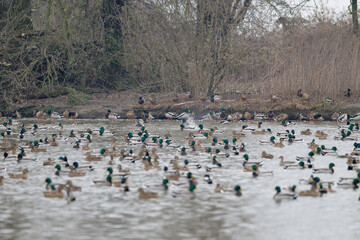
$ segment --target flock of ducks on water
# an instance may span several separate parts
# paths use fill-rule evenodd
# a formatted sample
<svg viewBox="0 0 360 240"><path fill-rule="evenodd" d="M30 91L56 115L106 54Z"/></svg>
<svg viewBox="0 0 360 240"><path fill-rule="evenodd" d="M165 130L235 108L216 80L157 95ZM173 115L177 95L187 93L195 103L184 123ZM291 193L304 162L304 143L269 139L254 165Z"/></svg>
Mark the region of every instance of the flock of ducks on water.
<svg viewBox="0 0 360 240"><path fill-rule="evenodd" d="M77 124L78 113L65 111L62 115L52 111L34 111L34 116L39 122L30 126L21 122L21 116L16 110L7 118L3 118L3 124L0 129L2 140L0 149L3 153L3 161L12 161L18 164L30 164L37 161L37 155L49 151L54 147L64 146L69 141L74 143L72 147L78 151L83 152L83 159L72 162L65 156L61 156L56 160L49 159L43 162L43 167L53 166L56 170L53 177L60 180L64 177L75 178L83 177L96 169L91 165L86 165L85 162L96 162L108 159L107 176L103 179L93 180L92 184L102 186L121 188L125 192L130 192L129 181L133 169L126 169L121 165L141 163L145 171L158 171L162 173L158 184L149 184L138 188L138 199L160 198L165 192L170 192L173 197L187 197L194 198L196 189L199 181L203 181L207 184L213 184L211 171L221 171L223 166L222 161L230 156L236 156L241 163L243 172L248 172L255 178L274 175L274 171L261 171L265 161L250 160L249 155L255 155L247 152L244 141L251 135L264 135L264 140L259 141L259 146L268 145L279 149L305 140L301 136L313 136L312 130L306 129L297 134L294 130L286 129L296 123L289 121L286 114L280 114L276 116L273 112L262 114L239 113L227 114L224 108L219 112L210 112L201 118L200 124L195 122L193 111L186 109L181 115L166 110L165 116L170 120L177 119L181 120L179 131L190 131L186 138L185 144L181 145L172 139L174 132L161 136L149 132L146 125L154 119L148 111L144 111L138 119L132 110L126 113L127 119L135 121L138 130L129 132L118 142L112 133L103 127L96 129L82 129L76 132L72 130L68 133L64 133L62 123L47 124L41 127L41 120L51 119L55 122L64 117ZM275 186L274 200L291 199L304 196L317 197L336 191L332 188L334 181L322 181L319 176L323 174L334 174L335 163L342 159L347 162L347 170L354 172L352 177L341 177L336 184L338 188L358 189L360 178L360 143L356 143L359 130L360 113L352 117L346 114L333 113L333 119L344 124L339 127L338 135L334 136L334 140L347 141L353 146L353 151L344 155L339 155L335 146L330 148L317 144L315 138L322 140L326 139L330 136L322 131L315 131L313 140L308 143L309 152L307 156L299 156L290 161L281 156L279 158L279 168L298 171L311 168L314 174L305 179L300 179L298 183L310 185L308 190L298 192L295 185L287 187ZM75 201L74 192L81 191L81 187L74 185L71 180L61 183L55 183L50 176L45 179L45 186L44 197L66 199L68 203ZM205 127L205 123L211 125L228 124L241 120L244 124L239 131L233 131L231 136L226 136L219 126ZM217 183L214 189L214 193L233 194L237 196L242 196L242 189L240 185L230 186L223 186ZM269 128L262 128L263 121L276 121L287 130L275 133ZM315 168L315 159L322 156L331 156L334 160L325 168ZM31 172L25 167L22 172L7 173L7 178L26 180ZM102 142L111 137L111 142L108 148L97 149L98 155L90 151L96 147L96 143ZM168 163L161 159L158 151L175 153L173 159ZM109 109L104 116L112 122L121 117ZM4 185L6 171L11 170L0 166L0 186ZM197 156L202 156L209 159L208 164L204 166L192 159ZM203 179L195 179L193 172L203 168L206 172ZM322 121L321 114L313 113L308 116L307 120L314 121ZM261 151L261 158L268 159L273 159L274 155ZM52 134L42 140L37 138L39 132L43 134ZM187 157L192 160L180 161L180 157ZM144 104L144 99L140 96L138 104ZM307 98L306 94L298 90L301 97ZM211 97L215 102L218 96ZM297 120L306 120L303 116Z"/></svg>

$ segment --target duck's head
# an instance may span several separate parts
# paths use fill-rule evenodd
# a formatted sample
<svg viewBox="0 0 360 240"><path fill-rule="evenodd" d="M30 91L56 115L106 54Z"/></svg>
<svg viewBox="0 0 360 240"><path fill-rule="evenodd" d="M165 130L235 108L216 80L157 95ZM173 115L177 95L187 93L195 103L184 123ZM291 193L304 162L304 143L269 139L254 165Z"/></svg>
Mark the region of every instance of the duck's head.
<svg viewBox="0 0 360 240"><path fill-rule="evenodd" d="M199 127L202 131L203 129L203 124L199 124Z"/></svg>
<svg viewBox="0 0 360 240"><path fill-rule="evenodd" d="M300 161L299 164L299 166L304 167L305 167L305 163L302 161Z"/></svg>
<svg viewBox="0 0 360 240"><path fill-rule="evenodd" d="M75 169L79 167L79 166L78 162L74 162L73 165Z"/></svg>
<svg viewBox="0 0 360 240"><path fill-rule="evenodd" d="M316 149L317 153L319 153L323 150L319 147Z"/></svg>
<svg viewBox="0 0 360 240"><path fill-rule="evenodd" d="M249 158L248 154L244 154L243 156L246 162L247 160L248 162Z"/></svg>
<svg viewBox="0 0 360 240"><path fill-rule="evenodd" d="M359 179L353 179L353 180L352 184L356 186L357 186L358 182L359 184Z"/></svg>
<svg viewBox="0 0 360 240"><path fill-rule="evenodd" d="M168 179L165 178L164 180L163 178L162 185L166 186L169 182Z"/></svg>
<svg viewBox="0 0 360 240"><path fill-rule="evenodd" d="M322 144L320 148L322 149L320 150L323 150L325 149L325 146L323 145Z"/></svg>
<svg viewBox="0 0 360 240"><path fill-rule="evenodd" d="M223 141L225 145L228 145L229 143L228 139L226 139Z"/></svg>
<svg viewBox="0 0 360 240"><path fill-rule="evenodd" d="M312 151L308 153L308 156L313 157L314 155L314 153Z"/></svg>
<svg viewBox="0 0 360 240"><path fill-rule="evenodd" d="M316 183L320 182L320 178L319 177L315 177L314 180L315 184Z"/></svg>
<svg viewBox="0 0 360 240"><path fill-rule="evenodd" d="M234 137L232 140L233 144L235 144L237 142L237 138Z"/></svg>
<svg viewBox="0 0 360 240"><path fill-rule="evenodd" d="M114 173L113 172L113 170L110 166L109 169L108 167L106 171L110 174Z"/></svg>
<svg viewBox="0 0 360 240"><path fill-rule="evenodd" d="M278 193L282 192L281 191L281 188L278 186L276 186L275 189L277 192Z"/></svg>
<svg viewBox="0 0 360 240"><path fill-rule="evenodd" d="M252 165L252 169L253 171L257 171L257 169L258 169L256 165L254 165L256 164Z"/></svg>
<svg viewBox="0 0 360 240"><path fill-rule="evenodd" d="M190 172L187 173L187 178L190 179L193 177L192 173Z"/></svg>
<svg viewBox="0 0 360 240"><path fill-rule="evenodd" d="M218 141L216 137L215 138L214 137L212 141L215 143L219 142Z"/></svg>
<svg viewBox="0 0 360 240"><path fill-rule="evenodd" d="M330 163L329 165L329 169L331 169L336 165L334 163Z"/></svg>
<svg viewBox="0 0 360 240"><path fill-rule="evenodd" d="M332 148L333 151L337 151L337 149L335 146L333 147Z"/></svg>
<svg viewBox="0 0 360 240"><path fill-rule="evenodd" d="M181 150L181 152L186 152L186 148L184 147L182 147Z"/></svg>
<svg viewBox="0 0 360 240"><path fill-rule="evenodd" d="M290 188L292 192L295 192L296 190L296 185L294 185Z"/></svg>
<svg viewBox="0 0 360 240"><path fill-rule="evenodd" d="M234 188L235 191L240 191L241 189L240 185L236 185Z"/></svg>
<svg viewBox="0 0 360 240"><path fill-rule="evenodd" d="M101 155L103 155L106 151L106 149L102 148L100 151Z"/></svg>
<svg viewBox="0 0 360 240"><path fill-rule="evenodd" d="M274 142L275 141L275 137L273 136L271 136L270 139L271 142Z"/></svg>
<svg viewBox="0 0 360 240"><path fill-rule="evenodd" d="M191 183L193 184L190 184L189 189L190 192L193 192L196 188L195 184Z"/></svg>
<svg viewBox="0 0 360 240"><path fill-rule="evenodd" d="M164 172L167 172L168 171L168 167L166 166L164 166Z"/></svg>
<svg viewBox="0 0 360 240"><path fill-rule="evenodd" d="M46 178L45 181L45 182L49 184L53 181L49 178Z"/></svg>
<svg viewBox="0 0 360 240"><path fill-rule="evenodd" d="M222 167L222 164L221 163L217 163L216 166L220 168Z"/></svg>
<svg viewBox="0 0 360 240"><path fill-rule="evenodd" d="M51 191L55 191L56 189L54 185L51 185L50 188Z"/></svg>
<svg viewBox="0 0 360 240"><path fill-rule="evenodd" d="M184 164L185 166L189 164L189 162L186 158L186 160L184 160Z"/></svg>
<svg viewBox="0 0 360 240"><path fill-rule="evenodd" d="M59 172L61 169L61 167L58 163L55 167L55 170L56 168Z"/></svg>
<svg viewBox="0 0 360 240"><path fill-rule="evenodd" d="M268 131L270 134L272 132L270 128L267 128L266 131Z"/></svg>
<svg viewBox="0 0 360 240"><path fill-rule="evenodd" d="M262 124L262 122L260 120L258 123L258 127L260 128Z"/></svg>
<svg viewBox="0 0 360 240"><path fill-rule="evenodd" d="M216 151L216 154L220 153L220 149L216 149L215 153Z"/></svg>

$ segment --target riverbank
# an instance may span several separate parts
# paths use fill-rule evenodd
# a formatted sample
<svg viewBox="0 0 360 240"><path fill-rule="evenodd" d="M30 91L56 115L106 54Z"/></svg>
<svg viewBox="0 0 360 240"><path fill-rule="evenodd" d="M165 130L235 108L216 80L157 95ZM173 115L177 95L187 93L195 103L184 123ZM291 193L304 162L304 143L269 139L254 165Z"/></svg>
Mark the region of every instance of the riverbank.
<svg viewBox="0 0 360 240"><path fill-rule="evenodd" d="M149 98L150 94L141 94L130 91L101 91L88 94L79 93L64 95L52 98L26 100L12 105L8 111L1 110L6 117L10 112L10 110L17 110L21 113L23 117L32 117L34 109L45 110L51 109L61 113L66 110L78 112L80 118L95 119L104 118L106 112L109 108L114 112L119 114L121 118L126 118L126 112L133 110L138 117L145 110L150 111L153 116L157 118L165 118L164 114L166 110L178 113L182 112L186 109L190 109L195 113L196 119L211 111L218 111L224 107L227 113L243 112L247 111L251 113L266 113L271 110L276 114L285 113L289 115L289 119L295 119L297 113L302 113L305 117L311 112L320 113L326 120L330 120L330 116L335 112L340 112L352 115L360 112L360 104L358 99L351 99L346 98L333 100L332 102L318 102L312 101L306 102L296 96L292 99L281 98L277 99L265 99L258 97L245 97L240 94L224 95L221 100L212 103L209 98L198 98L194 97L190 98L185 94L177 94L179 101L173 101L175 94L171 93L165 94L152 94L156 101L155 105L148 102L142 105L137 104L139 96L143 96L145 100Z"/></svg>

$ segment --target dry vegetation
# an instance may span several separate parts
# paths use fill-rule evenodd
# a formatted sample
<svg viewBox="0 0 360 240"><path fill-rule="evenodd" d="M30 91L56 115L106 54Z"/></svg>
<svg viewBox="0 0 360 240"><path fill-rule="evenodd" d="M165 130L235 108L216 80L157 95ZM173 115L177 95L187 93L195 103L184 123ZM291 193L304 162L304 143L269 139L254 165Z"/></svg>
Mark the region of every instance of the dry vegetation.
<svg viewBox="0 0 360 240"><path fill-rule="evenodd" d="M0 3L0 77L2 110L8 105L19 100L48 97L80 91L86 92L90 89L99 88L145 92L183 92L190 91L196 96L208 96L214 93L229 94L249 93L258 98L268 99L273 94L280 94L284 98L292 98L300 88L309 93L312 99L320 100L326 97L339 98L347 88L352 88L354 96L358 97L360 66L358 37L353 32L351 22L345 21L349 16L342 17L332 15L323 9L315 12L304 22L300 17L278 19L280 10L289 7L276 4L285 1L189 0L166 0L159 1L141 0L135 1L127 0L100 0L78 1L58 0L54 1L28 0L17 1L5 0Z"/></svg>

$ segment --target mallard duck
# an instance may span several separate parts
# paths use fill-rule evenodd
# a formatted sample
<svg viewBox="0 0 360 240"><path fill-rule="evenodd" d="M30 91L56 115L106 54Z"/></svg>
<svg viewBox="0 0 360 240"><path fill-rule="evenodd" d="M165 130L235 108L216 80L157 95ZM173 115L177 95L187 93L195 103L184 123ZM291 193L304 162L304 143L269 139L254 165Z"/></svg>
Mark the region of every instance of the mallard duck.
<svg viewBox="0 0 360 240"><path fill-rule="evenodd" d="M145 102L142 96L140 96L138 100L138 104L143 105Z"/></svg>
<svg viewBox="0 0 360 240"><path fill-rule="evenodd" d="M284 157L282 156L280 156L279 158L280 160L279 166L280 164L280 166L291 165L295 164L295 161L284 161Z"/></svg>
<svg viewBox="0 0 360 240"><path fill-rule="evenodd" d="M261 156L262 158L273 159L274 156L272 154L268 154L264 151L263 151Z"/></svg>
<svg viewBox="0 0 360 240"><path fill-rule="evenodd" d="M174 198L177 197L186 197L192 199L194 199L196 196L194 192L195 188L196 190L196 185L191 181L190 180L189 187L187 190L188 191L183 191L173 192L172 195Z"/></svg>
<svg viewBox="0 0 360 240"><path fill-rule="evenodd" d="M93 155L89 152L86 152L85 155L86 156L85 159L87 161L101 161L104 159L100 156Z"/></svg>
<svg viewBox="0 0 360 240"><path fill-rule="evenodd" d="M307 129L303 131L301 131L301 135L311 135L312 134L310 130L311 129Z"/></svg>
<svg viewBox="0 0 360 240"><path fill-rule="evenodd" d="M329 168L323 168L313 169L313 172L316 173L329 173L333 174L334 173L334 169L332 168L336 165L334 163L330 163L329 166Z"/></svg>
<svg viewBox="0 0 360 240"><path fill-rule="evenodd" d="M136 116L133 110L129 110L126 114L127 119L134 121L132 120L136 119Z"/></svg>
<svg viewBox="0 0 360 240"><path fill-rule="evenodd" d="M310 96L309 95L309 94L302 91L302 89L299 89L297 93L297 96L303 98L304 101L309 101Z"/></svg>
<svg viewBox="0 0 360 240"><path fill-rule="evenodd" d="M144 200L152 198L158 198L161 196L158 193L154 192L147 191L145 192L143 188L139 188L138 191L139 193L138 198Z"/></svg>
<svg viewBox="0 0 360 240"><path fill-rule="evenodd" d="M340 116L341 115L337 112L334 112L330 117L331 120L334 121L338 121L338 120Z"/></svg>
<svg viewBox="0 0 360 240"><path fill-rule="evenodd" d="M359 121L360 119L360 113L358 113L356 114L349 118L351 119L348 120L353 121Z"/></svg>
<svg viewBox="0 0 360 240"><path fill-rule="evenodd" d="M38 109L35 109L33 113L33 117L37 118L38 122L40 119L44 119L45 117L45 113L44 115L43 111L39 111Z"/></svg>
<svg viewBox="0 0 360 240"><path fill-rule="evenodd" d="M301 161L297 164L288 164L284 166L284 169L304 169L306 168L306 164L302 161Z"/></svg>
<svg viewBox="0 0 360 240"><path fill-rule="evenodd" d="M174 113L169 111L170 110L166 110L165 117L169 120L177 119L177 114Z"/></svg>
<svg viewBox="0 0 360 240"><path fill-rule="evenodd" d="M119 173L130 174L130 170L128 169L123 169L121 164L119 164L118 167L118 171Z"/></svg>
<svg viewBox="0 0 360 240"><path fill-rule="evenodd" d="M71 191L81 191L82 188L78 186L73 185L72 181L70 180L68 180L65 185L65 189L69 189Z"/></svg>
<svg viewBox="0 0 360 240"><path fill-rule="evenodd" d="M210 101L210 102L214 103L219 101L220 99L221 101L221 96L217 94L213 94L212 96L211 94Z"/></svg>
<svg viewBox="0 0 360 240"><path fill-rule="evenodd" d="M63 114L64 117L68 119L76 120L78 117L78 113L76 112L70 112L67 110L65 110Z"/></svg>
<svg viewBox="0 0 360 240"><path fill-rule="evenodd" d="M28 175L29 171L26 167L26 169L23 169L22 173L18 174L13 173L9 173L8 176L13 179L24 179L24 180L28 179Z"/></svg>
<svg viewBox="0 0 360 240"><path fill-rule="evenodd" d="M105 180L95 180L92 182L96 185L107 186L112 186L112 182L113 182L111 175L109 174L106 178Z"/></svg>
<svg viewBox="0 0 360 240"><path fill-rule="evenodd" d="M251 120L252 118L252 114L248 112L246 112L243 114L243 118L246 120Z"/></svg>
<svg viewBox="0 0 360 240"><path fill-rule="evenodd" d="M351 182L343 182L337 183L339 188L354 189L355 189L359 188L358 184L359 182L360 181L356 178Z"/></svg>
<svg viewBox="0 0 360 240"><path fill-rule="evenodd" d="M273 145L274 147L283 148L284 146L283 142L284 140L282 137L278 143L275 142Z"/></svg>
<svg viewBox="0 0 360 240"><path fill-rule="evenodd" d="M315 134L315 137L320 138L318 139L323 140L327 139L328 134L325 133L325 132L318 130L317 130Z"/></svg>
<svg viewBox="0 0 360 240"><path fill-rule="evenodd" d="M274 119L278 122L280 122L288 120L288 115L284 113L277 115Z"/></svg>
<svg viewBox="0 0 360 240"><path fill-rule="evenodd" d="M273 171L264 171L260 172L258 167L259 166L255 164L253 165L252 166L252 176L255 177L269 175L273 175Z"/></svg>
<svg viewBox="0 0 360 240"><path fill-rule="evenodd" d="M110 122L114 122L115 119L120 119L120 116L118 114L114 113L111 113L113 112L109 109L108 108L106 115L105 113L105 118L110 120Z"/></svg>
<svg viewBox="0 0 360 240"><path fill-rule="evenodd" d="M17 163L22 163L30 161L37 161L37 158L24 157L22 153L19 153L17 156Z"/></svg>
<svg viewBox="0 0 360 240"><path fill-rule="evenodd" d="M51 191L43 192L44 197L51 198L62 198L60 199L64 198L64 193L62 191L64 187L63 185L59 185L57 189L56 189L54 185L51 185L50 190Z"/></svg>
<svg viewBox="0 0 360 240"><path fill-rule="evenodd" d="M349 88L344 92L344 96L350 98L350 97L352 94L351 89Z"/></svg>
<svg viewBox="0 0 360 240"><path fill-rule="evenodd" d="M155 105L156 105L156 99L154 95L150 95L150 97L148 99L150 103L150 104Z"/></svg>
<svg viewBox="0 0 360 240"><path fill-rule="evenodd" d="M21 119L21 115L18 111L14 110L13 111L11 115L11 118L17 120Z"/></svg>
<svg viewBox="0 0 360 240"><path fill-rule="evenodd" d="M285 193L281 193L281 188L278 186L275 187L276 192L274 196L273 195L273 199L276 201L279 201L287 199L296 199L297 197L296 193L294 192Z"/></svg>

